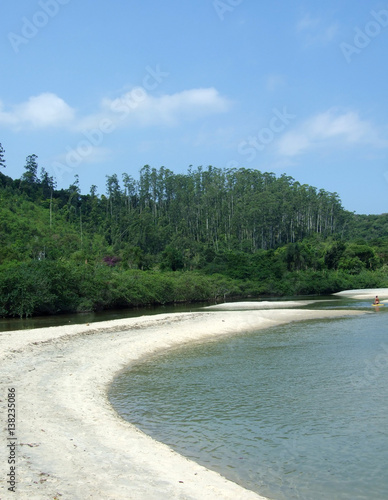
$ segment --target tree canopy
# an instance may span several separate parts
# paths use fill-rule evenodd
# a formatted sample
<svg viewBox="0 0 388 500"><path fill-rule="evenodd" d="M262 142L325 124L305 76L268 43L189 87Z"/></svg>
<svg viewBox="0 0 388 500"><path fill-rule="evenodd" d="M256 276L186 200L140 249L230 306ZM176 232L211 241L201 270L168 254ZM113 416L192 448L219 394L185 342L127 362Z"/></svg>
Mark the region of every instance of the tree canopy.
<svg viewBox="0 0 388 500"><path fill-rule="evenodd" d="M344 209L338 195L295 181L292 177L249 169L191 168L179 175L164 167L157 169L146 165L140 171L137 180L125 172L119 180L118 174L106 175L106 192L100 195L92 184L89 194L81 194L78 175L67 189L57 189L55 181L42 167L39 174L38 157L33 154L26 158L25 172L20 179L13 179L0 172L0 263L1 269L0 298L4 315L26 314L102 308L184 300L201 300L225 295L327 293L346 287L361 287L387 284L388 242L388 215L358 216ZM192 275L181 280L180 275L188 272ZM46 290L39 297L38 285Z"/></svg>

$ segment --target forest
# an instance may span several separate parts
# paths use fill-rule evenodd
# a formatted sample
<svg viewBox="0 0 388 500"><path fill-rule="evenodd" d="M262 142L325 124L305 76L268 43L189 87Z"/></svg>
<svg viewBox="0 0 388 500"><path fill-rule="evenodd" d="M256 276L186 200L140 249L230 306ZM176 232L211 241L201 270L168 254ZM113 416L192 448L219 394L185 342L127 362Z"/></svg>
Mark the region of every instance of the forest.
<svg viewBox="0 0 388 500"><path fill-rule="evenodd" d="M78 174L67 189L57 189L55 179L39 166L36 154L26 157L25 171L19 180L6 175L4 150L0 144L0 296L0 316L6 317L77 312L182 302L270 296L325 294L348 288L388 287L388 214L374 215L355 214L344 209L338 194L297 182L292 177L242 168L229 170L212 167L189 167L185 174L176 174L164 167L156 169L146 165L139 172L137 180L127 173L106 175L105 194L97 194L97 186L92 185L88 194L81 194Z"/></svg>

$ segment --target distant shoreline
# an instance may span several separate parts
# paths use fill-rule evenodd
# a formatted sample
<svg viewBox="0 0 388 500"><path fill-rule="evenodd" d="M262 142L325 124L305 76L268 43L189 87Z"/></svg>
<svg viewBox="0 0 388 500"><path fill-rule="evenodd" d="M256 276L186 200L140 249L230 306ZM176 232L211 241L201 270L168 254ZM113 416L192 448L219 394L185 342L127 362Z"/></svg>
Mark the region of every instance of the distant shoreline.
<svg viewBox="0 0 388 500"><path fill-rule="evenodd" d="M373 300L377 295L381 301L388 301L388 288L375 288L371 289L362 289L346 290L332 294L338 297L344 297L356 299L361 300L369 299Z"/></svg>
<svg viewBox="0 0 388 500"><path fill-rule="evenodd" d="M44 498L105 499L171 499L186 498L202 500L227 499L258 499L262 497L183 457L165 445L154 440L118 416L107 400L107 390L114 376L131 363L140 361L143 357L187 343L202 341L301 320L341 317L366 313L359 311L298 309L296 300L295 309L228 311L164 314L81 325L75 325L0 333L2 395L6 395L7 389L14 388L16 392L17 436L17 498L34 500ZM0 471L4 479L8 467L6 457L1 457ZM1 498L13 498L2 483L0 490ZM7 403L2 397L1 407Z"/></svg>

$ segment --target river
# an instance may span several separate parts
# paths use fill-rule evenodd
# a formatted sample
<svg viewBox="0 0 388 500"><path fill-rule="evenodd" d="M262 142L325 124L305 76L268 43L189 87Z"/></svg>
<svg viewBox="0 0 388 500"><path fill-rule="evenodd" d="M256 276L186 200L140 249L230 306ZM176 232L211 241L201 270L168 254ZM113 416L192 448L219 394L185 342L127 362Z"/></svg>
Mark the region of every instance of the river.
<svg viewBox="0 0 388 500"><path fill-rule="evenodd" d="M388 499L388 310L388 306L365 316L321 321L305 321L174 350L160 355L132 367L115 379L110 390L110 401L122 416L156 439L166 443L180 453L242 485L272 499L339 500ZM336 298L328 302L318 302L311 307L352 308L371 310L370 302Z"/></svg>

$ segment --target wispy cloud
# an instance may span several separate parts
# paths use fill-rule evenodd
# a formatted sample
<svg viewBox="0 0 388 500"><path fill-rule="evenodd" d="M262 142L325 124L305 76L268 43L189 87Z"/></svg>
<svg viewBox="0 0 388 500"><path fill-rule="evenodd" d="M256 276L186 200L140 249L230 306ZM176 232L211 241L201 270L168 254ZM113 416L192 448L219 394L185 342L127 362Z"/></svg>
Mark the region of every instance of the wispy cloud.
<svg viewBox="0 0 388 500"><path fill-rule="evenodd" d="M388 140L384 138L378 128L368 121L360 118L358 112L354 111L340 112L337 108L333 108L316 115L308 119L294 129L284 134L277 143L278 153L283 156L292 157L306 153L314 149L326 147L353 147L359 145L368 145L380 148L388 148Z"/></svg>
<svg viewBox="0 0 388 500"><path fill-rule="evenodd" d="M328 24L325 20L318 17L312 17L309 13L299 20L296 26L296 31L303 39L305 46L326 45L334 41L339 31L339 24L335 21Z"/></svg>
<svg viewBox="0 0 388 500"><path fill-rule="evenodd" d="M298 32L302 32L308 30L315 29L321 22L319 18L312 18L310 14L306 14L304 17L299 20L296 27Z"/></svg>
<svg viewBox="0 0 388 500"><path fill-rule="evenodd" d="M86 117L78 123L78 128L95 128L102 119L109 119L115 127L136 126L156 126L161 125L176 126L186 121L190 121L206 116L227 111L230 107L229 101L220 95L215 88L205 88L185 90L174 94L162 95L157 97L149 95L143 88L136 88L114 99L107 98L102 100L99 112Z"/></svg>

